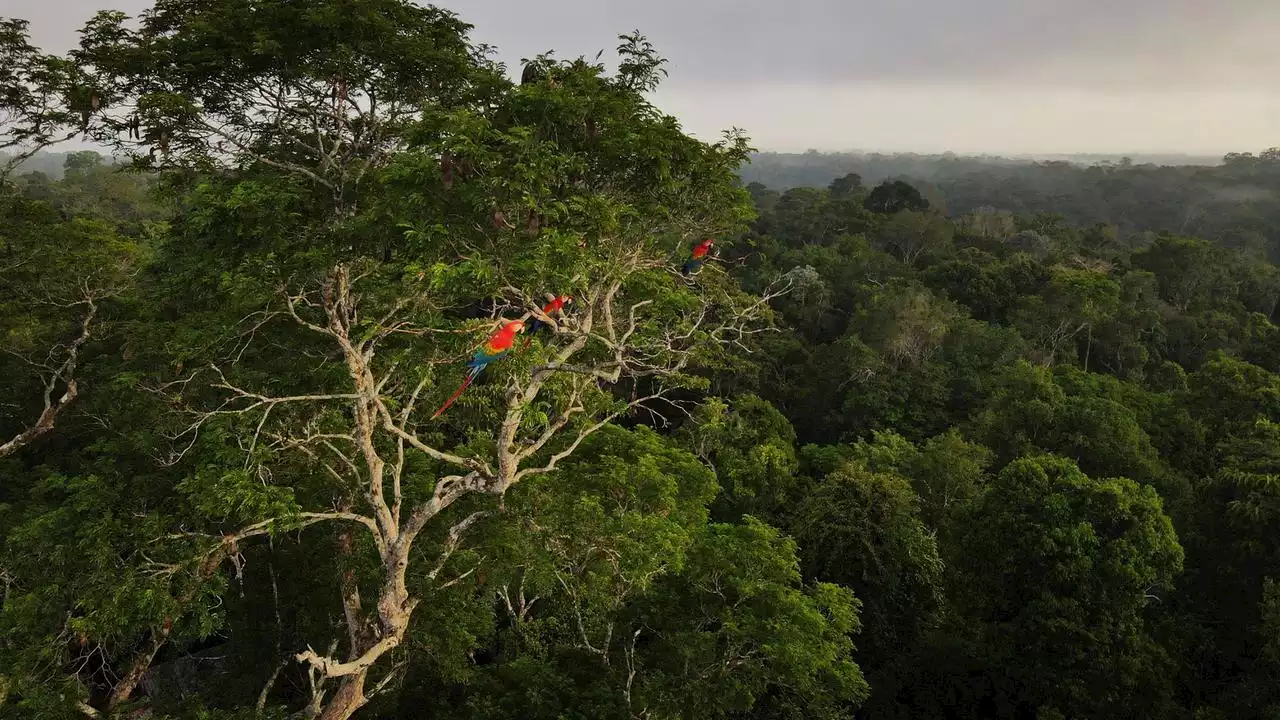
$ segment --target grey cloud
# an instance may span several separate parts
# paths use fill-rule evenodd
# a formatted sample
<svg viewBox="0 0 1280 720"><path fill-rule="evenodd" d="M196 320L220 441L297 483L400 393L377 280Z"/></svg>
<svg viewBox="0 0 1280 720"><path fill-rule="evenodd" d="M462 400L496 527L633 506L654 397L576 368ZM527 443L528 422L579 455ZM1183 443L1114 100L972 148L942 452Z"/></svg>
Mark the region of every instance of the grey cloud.
<svg viewBox="0 0 1280 720"><path fill-rule="evenodd" d="M473 39L495 45L516 74L518 60L553 48L559 57L593 56L602 48L609 59L619 33L639 28L670 61L671 76L655 99L699 137L712 138L729 125L745 126L761 148L953 149L960 152L1189 151L1257 150L1280 142L1280 46L1271 35L1280 23L1280 0L747 0L440 0L474 26ZM65 50L75 44L75 30L100 6L138 13L150 0L0 0L0 15L31 18L36 42L52 50Z"/></svg>
<svg viewBox="0 0 1280 720"><path fill-rule="evenodd" d="M572 54L592 53L619 32L639 27L671 61L676 82L749 83L753 82L1038 83L1079 87L1268 85L1280 70L1280 45L1258 31L1280 21L1280 3L1269 0L908 0L870 3L830 0L556 0L523 3L506 0L467 0L448 4L476 27L477 38L527 54L546 47L573 48Z"/></svg>
<svg viewBox="0 0 1280 720"><path fill-rule="evenodd" d="M30 28L33 44L51 52L65 52L75 47L79 41L77 31L99 10L121 10L133 16L152 5L148 0L0 0L0 16L22 18L30 21Z"/></svg>
<svg viewBox="0 0 1280 720"><path fill-rule="evenodd" d="M1230 87L1274 90L1280 71L1280 48L1268 31L1280 23L1280 1L1267 0L820 0L445 0L440 3L476 26L475 39L495 45L508 64L551 48L564 58L613 50L616 34L639 28L670 59L673 84L833 83L1040 85L1096 89ZM30 18L37 41L51 49L66 49L75 43L75 29L96 9L107 7L135 13L150 4L144 0L0 0L0 14Z"/></svg>

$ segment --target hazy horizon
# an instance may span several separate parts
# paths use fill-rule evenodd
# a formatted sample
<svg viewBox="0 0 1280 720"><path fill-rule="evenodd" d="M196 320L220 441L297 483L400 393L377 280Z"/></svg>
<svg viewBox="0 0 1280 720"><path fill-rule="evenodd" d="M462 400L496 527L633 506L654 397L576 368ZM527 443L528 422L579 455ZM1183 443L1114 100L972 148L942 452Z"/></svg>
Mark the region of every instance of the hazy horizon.
<svg viewBox="0 0 1280 720"><path fill-rule="evenodd" d="M668 60L670 76L653 99L695 135L709 141L731 126L742 127L761 151L957 153L963 155L1183 155L1220 157L1229 152L1256 152L1280 143L1280 43L1268 42L1267 29L1280 20L1280 4L1266 0L1226 0L1211 6L1198 0L973 0L963 8L944 0L905 0L893 6L825 0L794 0L785 3L742 0L624 2L620 0L546 0L537 4L507 0L439 1L473 26L472 39L493 45L515 75L521 59L554 48L557 57L593 56L603 48L608 61L618 33L639 28ZM0 0L0 15L30 19L33 42L50 51L64 51L75 44L75 32L94 10L111 8L134 14L151 5L147 0Z"/></svg>

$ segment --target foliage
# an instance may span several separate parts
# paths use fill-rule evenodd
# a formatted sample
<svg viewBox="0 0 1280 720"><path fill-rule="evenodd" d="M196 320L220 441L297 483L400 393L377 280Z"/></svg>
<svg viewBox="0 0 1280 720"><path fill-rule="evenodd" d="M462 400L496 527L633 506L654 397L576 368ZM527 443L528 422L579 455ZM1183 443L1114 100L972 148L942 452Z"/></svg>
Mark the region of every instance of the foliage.
<svg viewBox="0 0 1280 720"><path fill-rule="evenodd" d="M692 138L648 99L668 66L639 32L619 37L616 63L536 56L516 84L453 12L398 0L161 0L137 19L103 11L83 28L79 49L62 57L31 47L22 20L0 25L0 341L0 717L313 718L881 718L1034 717L1271 718L1280 706L1280 494L1279 153L1233 154L1217 165L1081 164L915 156L754 155L740 130L712 144ZM545 323L478 375L444 416L429 416L463 381L466 359L506 319ZM716 239L714 256L694 278L678 272L694 241ZM39 153L76 134L114 152ZM563 313L545 315L546 294L574 297Z"/></svg>
<svg viewBox="0 0 1280 720"><path fill-rule="evenodd" d="M1183 552L1155 491L1124 479L1091 480L1065 459L1041 456L1020 459L1006 467L975 503L959 543L958 571L964 579L960 602L982 625L984 651L1014 690L1010 702L1042 714L1047 707L1066 716L1088 716L1135 701L1170 700L1158 680L1163 657L1151 639L1143 611L1150 593L1168 589L1182 565Z"/></svg>

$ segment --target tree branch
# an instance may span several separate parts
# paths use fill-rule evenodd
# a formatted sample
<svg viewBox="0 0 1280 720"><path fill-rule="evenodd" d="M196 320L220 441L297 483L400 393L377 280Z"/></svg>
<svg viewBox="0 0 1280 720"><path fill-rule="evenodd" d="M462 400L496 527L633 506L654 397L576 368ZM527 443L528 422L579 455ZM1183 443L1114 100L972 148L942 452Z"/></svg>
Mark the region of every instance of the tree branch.
<svg viewBox="0 0 1280 720"><path fill-rule="evenodd" d="M43 409L36 422L7 441L0 445L0 457L11 455L53 429L58 417L78 396L78 384L76 372L80 349L89 339L92 333L92 324L99 308L90 297L83 301L90 308L80 323L80 332L68 347L66 359L49 376L44 382L43 397ZM53 394L60 383L65 386L64 392L55 400Z"/></svg>

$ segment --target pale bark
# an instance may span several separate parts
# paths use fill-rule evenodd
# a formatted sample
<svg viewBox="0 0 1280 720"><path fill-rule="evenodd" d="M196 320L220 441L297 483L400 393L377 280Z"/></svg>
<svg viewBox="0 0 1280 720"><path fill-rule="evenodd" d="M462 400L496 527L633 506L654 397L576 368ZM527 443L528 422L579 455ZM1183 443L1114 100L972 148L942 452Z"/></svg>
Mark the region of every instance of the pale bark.
<svg viewBox="0 0 1280 720"><path fill-rule="evenodd" d="M419 599L407 587L406 578L417 537L466 495L499 496L530 475L552 472L590 436L624 413L666 394L664 386L612 409L584 418L586 392L629 378L660 377L681 371L694 355L697 332L707 332L717 342L741 344L770 296L715 324L705 307L684 329L636 341L648 300L618 306L618 295L627 274L657 265L636 251L627 250L612 273L598 280L579 301L574 323L552 323L554 334L562 339L551 359L509 384L491 456L463 456L438 449L417 435L415 413L425 380L411 388L390 384L394 367L383 376L373 368L377 347L390 331L355 336L352 329L360 323L357 281L346 266L335 267L315 300L303 294L288 297L286 314L301 326L330 339L341 354L348 386L344 391L275 398L239 387L218 369L216 387L228 393L227 401L216 410L198 413L188 432L196 434L207 421L220 415L262 412L252 444L264 437L274 451L301 451L344 488L357 488L365 514L342 511L304 514L296 523L349 520L365 526L376 547L384 576L375 597L364 603L354 577L345 570L338 582L349 647L344 659L309 648L295 654L314 679L316 699L307 715L328 720L348 719L393 677L387 673L373 691L365 691L371 673L380 661L403 644ZM345 404L348 425L340 432L303 431L287 425L266 427L265 413L282 404ZM431 494L405 509L401 483L407 456L415 452L456 469L459 474L440 476ZM449 580L440 576L457 547L490 511L482 510L452 519L427 578L441 588L457 582L471 570ZM522 437L521 426L526 410L560 372L575 378L558 386L559 409L535 436ZM339 554L351 553L355 539L350 526L339 533ZM240 530L237 539L264 533L271 527L269 520ZM605 351L590 363L574 363L592 345ZM393 410L385 397L399 386L405 401ZM400 305L379 319L381 325L391 325ZM526 316L537 312L535 304L525 304ZM333 693L321 699L327 684ZM542 456L555 443L556 451Z"/></svg>
<svg viewBox="0 0 1280 720"><path fill-rule="evenodd" d="M81 321L78 335L68 346L62 363L48 372L43 378L43 409L35 422L7 441L0 443L0 458L12 454L54 429L57 419L78 396L77 369L80 349L90 339L98 307L92 299L86 299L87 310ZM64 389L60 396L54 397L60 385Z"/></svg>

